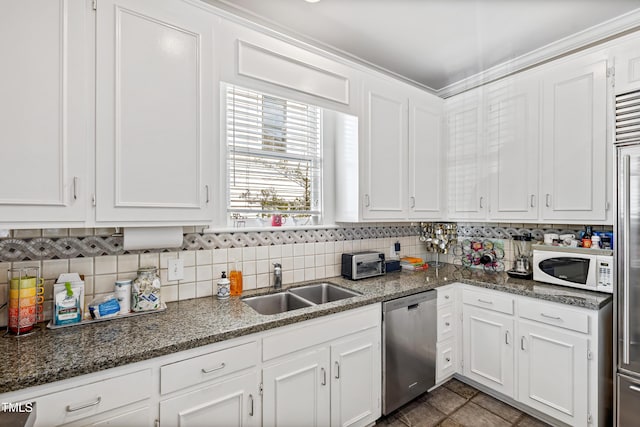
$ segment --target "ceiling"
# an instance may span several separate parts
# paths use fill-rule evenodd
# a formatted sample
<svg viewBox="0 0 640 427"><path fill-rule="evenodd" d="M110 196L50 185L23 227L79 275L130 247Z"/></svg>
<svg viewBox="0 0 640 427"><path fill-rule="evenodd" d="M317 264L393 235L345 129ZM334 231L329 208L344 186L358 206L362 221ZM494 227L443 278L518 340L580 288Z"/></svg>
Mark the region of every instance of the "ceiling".
<svg viewBox="0 0 640 427"><path fill-rule="evenodd" d="M640 7L640 0L320 0L317 4L299 0L205 0L211 3L253 18L273 28L323 47L349 55L401 76L436 92L454 83L571 35Z"/></svg>

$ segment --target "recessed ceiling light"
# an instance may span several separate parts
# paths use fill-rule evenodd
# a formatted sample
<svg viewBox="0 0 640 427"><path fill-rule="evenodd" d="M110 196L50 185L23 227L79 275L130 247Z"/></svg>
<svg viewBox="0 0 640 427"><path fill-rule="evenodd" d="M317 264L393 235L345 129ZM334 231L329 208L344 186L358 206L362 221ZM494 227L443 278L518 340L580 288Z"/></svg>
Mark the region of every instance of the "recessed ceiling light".
<svg viewBox="0 0 640 427"><path fill-rule="evenodd" d="M305 0L306 2L311 3L316 3L320 1L321 0Z"/></svg>

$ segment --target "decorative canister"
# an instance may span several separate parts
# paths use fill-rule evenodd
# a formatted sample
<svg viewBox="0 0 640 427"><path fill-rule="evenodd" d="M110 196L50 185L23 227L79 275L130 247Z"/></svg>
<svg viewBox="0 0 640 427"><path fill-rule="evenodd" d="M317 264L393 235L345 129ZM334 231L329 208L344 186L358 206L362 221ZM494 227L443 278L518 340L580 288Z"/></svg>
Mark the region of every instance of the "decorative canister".
<svg viewBox="0 0 640 427"><path fill-rule="evenodd" d="M132 283L132 287L131 310L135 312L154 310L160 308L160 288L161 284L156 267L142 267L137 271L137 276Z"/></svg>

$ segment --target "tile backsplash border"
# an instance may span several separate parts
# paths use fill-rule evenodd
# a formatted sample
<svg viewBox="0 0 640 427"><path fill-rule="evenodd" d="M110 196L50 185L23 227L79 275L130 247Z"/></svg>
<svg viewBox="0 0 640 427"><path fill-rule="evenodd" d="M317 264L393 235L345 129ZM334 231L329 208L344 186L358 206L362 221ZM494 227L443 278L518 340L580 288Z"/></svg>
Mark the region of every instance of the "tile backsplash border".
<svg viewBox="0 0 640 427"><path fill-rule="evenodd" d="M368 225L347 226L336 228L323 228L299 230L276 230L272 231L205 233L185 232L182 247L135 251L124 251L123 246L123 237L114 234L116 229L95 229L94 235L74 236L74 229L15 230L12 237L0 239L0 262L18 262L22 261L66 259L161 252L224 249L293 244L407 237L419 235L420 226L410 224ZM91 229L82 229L85 234L91 233ZM185 227L186 231L192 231L193 227Z"/></svg>

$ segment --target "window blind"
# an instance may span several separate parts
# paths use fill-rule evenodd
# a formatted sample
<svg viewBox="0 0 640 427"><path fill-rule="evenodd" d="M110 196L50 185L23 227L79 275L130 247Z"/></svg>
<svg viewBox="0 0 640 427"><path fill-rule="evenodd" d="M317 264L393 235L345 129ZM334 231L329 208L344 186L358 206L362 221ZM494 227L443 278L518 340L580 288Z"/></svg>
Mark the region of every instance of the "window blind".
<svg viewBox="0 0 640 427"><path fill-rule="evenodd" d="M226 88L226 111L228 183L228 213L244 217L267 216L275 213L295 216L320 215L321 157L320 108L229 85Z"/></svg>

